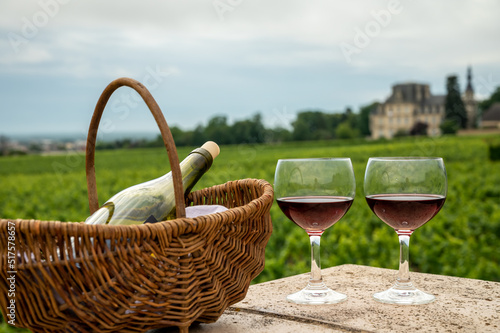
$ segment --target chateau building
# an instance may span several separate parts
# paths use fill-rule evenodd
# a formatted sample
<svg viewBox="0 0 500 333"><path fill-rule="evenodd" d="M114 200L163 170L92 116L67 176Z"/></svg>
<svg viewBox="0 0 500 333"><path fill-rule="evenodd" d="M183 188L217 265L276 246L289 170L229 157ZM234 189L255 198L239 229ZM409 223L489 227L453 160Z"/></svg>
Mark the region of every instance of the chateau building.
<svg viewBox="0 0 500 333"><path fill-rule="evenodd" d="M373 110L370 116L370 125L371 135L373 139L384 138L391 139L398 133L408 133L419 123L427 125L427 135L434 136L441 134L440 125L445 117L445 95L433 95L428 84L424 84L409 82L407 83L397 84L392 87L392 95L383 103L379 104L377 108ZM468 123L467 127L475 127L477 114L477 104L474 100L474 93L471 82L472 80L471 68L468 68L467 81L467 86L464 94L462 97L468 117Z"/></svg>

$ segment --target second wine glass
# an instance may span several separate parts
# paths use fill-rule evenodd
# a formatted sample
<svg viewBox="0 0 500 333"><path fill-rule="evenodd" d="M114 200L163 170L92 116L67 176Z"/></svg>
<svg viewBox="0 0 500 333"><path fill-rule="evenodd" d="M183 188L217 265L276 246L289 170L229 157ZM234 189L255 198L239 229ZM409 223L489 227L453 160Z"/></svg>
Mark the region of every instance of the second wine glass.
<svg viewBox="0 0 500 333"><path fill-rule="evenodd" d="M301 304L323 304L338 303L346 300L347 296L332 290L325 285L322 279L320 260L320 238L324 231L342 218L352 205L355 193L355 180L351 160L347 158L312 158L310 159L283 159L278 161L274 182L275 195L279 206L285 215L297 225L306 231L310 238L311 250L311 273L308 285L300 291L287 296L288 301Z"/></svg>
<svg viewBox="0 0 500 333"><path fill-rule="evenodd" d="M447 177L443 159L438 157L396 157L380 158L371 157L368 162L366 169L364 183L364 191L368 205L377 217L394 229L398 236L400 245L400 257L398 277L392 288L373 295L374 299L380 302L394 304L425 304L434 301L435 297L416 288L410 280L409 269L409 245L410 237L415 230L429 221L439 212L445 201L447 190Z"/></svg>

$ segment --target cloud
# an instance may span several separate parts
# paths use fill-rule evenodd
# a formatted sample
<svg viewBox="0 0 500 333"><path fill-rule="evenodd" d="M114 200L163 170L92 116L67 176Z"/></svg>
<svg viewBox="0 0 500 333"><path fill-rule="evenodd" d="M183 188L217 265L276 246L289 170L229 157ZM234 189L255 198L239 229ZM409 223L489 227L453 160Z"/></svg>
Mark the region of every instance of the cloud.
<svg viewBox="0 0 500 333"><path fill-rule="evenodd" d="M42 64L52 60L53 58L49 50L42 45L38 44L32 44L23 51L22 53L18 54L11 53L9 52L0 54L0 64L5 66L20 65L26 66L27 65ZM5 49L9 47L8 43L4 41L0 41L0 48Z"/></svg>
<svg viewBox="0 0 500 333"><path fill-rule="evenodd" d="M492 3L487 1L458 3L451 1L433 2L365 1L345 2L303 1L271 2L259 0L249 1L224 0L216 1L164 1L148 0L139 2L133 1L84 1L41 0L31 6L12 0L7 0L7 12L12 12L2 25L2 30L24 37L31 43L39 39L59 54L78 50L80 54L91 56L109 49L122 49L124 57L142 50L149 52L165 52L177 48L182 48L194 53L210 55L211 47L223 44L229 53L235 53L231 46L247 45L245 59L250 59L260 64L279 65L317 61L346 62L353 66L369 65L372 59L377 67L377 61L388 57L393 64L402 63L417 52L420 58L436 59L435 54L446 58L455 50L463 54L481 54L481 61L491 62L493 57L486 55L498 50L499 46L493 47L491 42L498 30L492 29L492 23L496 21ZM352 55L351 63L339 48L341 43L348 43L360 51ZM273 43L292 47L283 49L280 56L269 47ZM367 40L361 47L355 44L361 34ZM34 36L25 36L31 25ZM23 62L23 56L9 58L12 63L13 58ZM223 12L216 6L224 3ZM263 46L268 49L259 52Z"/></svg>
<svg viewBox="0 0 500 333"><path fill-rule="evenodd" d="M500 3L492 0L466 1L432 1L362 0L346 2L314 0L309 1L219 0L166 1L151 0L137 1L115 0L100 1L40 0L29 2L2 0L0 8L0 96L5 106L22 114L12 97L20 93L12 90L39 79L58 88L57 92L71 98L95 101L100 88L121 75L143 80L158 68L170 74L153 93L166 107L177 112L168 116L178 123L190 123L189 114L201 122L215 113L233 113L233 117L243 118L259 110L266 114L285 109L290 112L310 107L341 111L346 105L357 106L385 98L394 82L412 80L430 83L433 93L442 93L446 75L459 72L463 83L466 65L472 65L483 94L500 79L498 55L500 51L498 40ZM57 97L39 96L39 108L50 108ZM35 87L25 93L34 96L42 94ZM56 106L52 113L63 112L60 106Z"/></svg>

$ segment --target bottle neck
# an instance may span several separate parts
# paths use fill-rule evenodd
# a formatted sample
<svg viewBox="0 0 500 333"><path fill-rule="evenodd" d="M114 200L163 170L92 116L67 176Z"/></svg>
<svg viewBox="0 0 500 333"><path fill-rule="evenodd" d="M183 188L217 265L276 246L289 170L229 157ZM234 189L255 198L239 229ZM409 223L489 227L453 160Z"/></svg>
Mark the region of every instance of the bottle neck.
<svg viewBox="0 0 500 333"><path fill-rule="evenodd" d="M195 157L190 155L198 154L202 155L206 160L206 166L203 172L206 172L211 166L213 162L213 158L209 151L203 148L197 148L195 149L189 153L185 160L183 160L181 164L182 164L186 161L187 162L190 158L191 157Z"/></svg>
<svg viewBox="0 0 500 333"><path fill-rule="evenodd" d="M180 167L182 175L183 190L185 196L190 193L196 183L211 166L213 162L213 157L205 148L197 148L190 152L186 158L180 163ZM171 172L157 179L165 186L164 191L166 193L172 192L172 173Z"/></svg>

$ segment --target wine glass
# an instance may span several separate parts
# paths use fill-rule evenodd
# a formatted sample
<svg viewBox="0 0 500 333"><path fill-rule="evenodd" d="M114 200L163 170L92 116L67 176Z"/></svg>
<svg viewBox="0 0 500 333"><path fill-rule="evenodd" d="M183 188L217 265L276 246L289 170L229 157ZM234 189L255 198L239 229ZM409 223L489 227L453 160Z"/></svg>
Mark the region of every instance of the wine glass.
<svg viewBox="0 0 500 333"><path fill-rule="evenodd" d="M277 164L274 182L275 195L279 206L285 215L297 225L306 231L310 238L311 250L311 273L308 285L300 291L287 296L288 301L301 304L327 304L338 303L346 300L347 296L332 290L325 285L322 279L320 261L320 238L324 231L342 218L352 205L355 193L355 180L350 158L310 158L308 159L280 159Z"/></svg>
<svg viewBox="0 0 500 333"><path fill-rule="evenodd" d="M434 296L419 290L412 284L409 274L409 243L410 237L415 230L430 220L439 212L445 201L447 190L447 177L445 167L442 158L424 157L391 157L387 158L369 158L365 173L364 186L364 191L367 203L376 216L395 230L399 238L400 252L399 272L395 283L390 289L374 294L374 299L380 302L394 304L426 304L435 300Z"/></svg>

